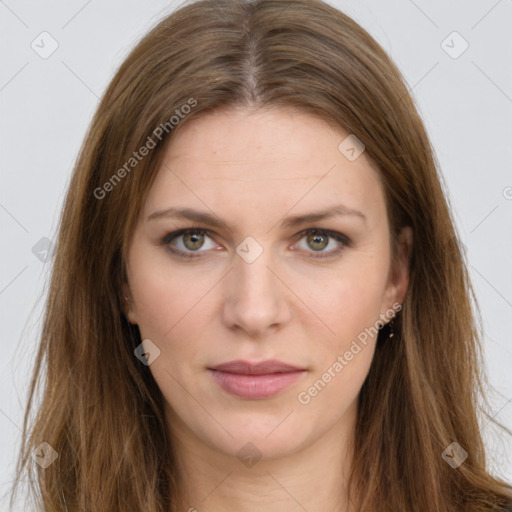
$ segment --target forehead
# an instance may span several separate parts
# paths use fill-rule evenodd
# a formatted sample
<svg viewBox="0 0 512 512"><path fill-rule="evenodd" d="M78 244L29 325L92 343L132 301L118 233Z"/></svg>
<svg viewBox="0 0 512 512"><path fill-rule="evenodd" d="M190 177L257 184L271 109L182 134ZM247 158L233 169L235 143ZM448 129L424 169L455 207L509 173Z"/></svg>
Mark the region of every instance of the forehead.
<svg viewBox="0 0 512 512"><path fill-rule="evenodd" d="M168 146L167 153L167 162L171 163L183 159L197 158L207 160L211 165L225 168L226 172L231 174L234 168L246 165L259 166L259 171L255 177L267 178L272 176L271 166L260 167L263 162L271 163L282 160L303 162L305 157L305 164L331 160L333 155L337 156L339 143L349 135L342 127L334 127L318 117L303 111L291 108L250 110L239 107L213 111L185 124ZM305 169L305 165L301 165L294 169L290 169L290 176L298 177L297 172Z"/></svg>
<svg viewBox="0 0 512 512"><path fill-rule="evenodd" d="M349 208L363 210L370 216L384 213L384 198L378 172L364 153L351 162L338 148L350 134L340 127L336 127L309 113L294 109L278 109L250 111L241 107L214 111L186 123L169 143L163 161L147 199L145 213L174 206L211 208L215 213L242 214L252 209L253 214L263 215L262 208L273 216L293 208L296 214L341 203Z"/></svg>

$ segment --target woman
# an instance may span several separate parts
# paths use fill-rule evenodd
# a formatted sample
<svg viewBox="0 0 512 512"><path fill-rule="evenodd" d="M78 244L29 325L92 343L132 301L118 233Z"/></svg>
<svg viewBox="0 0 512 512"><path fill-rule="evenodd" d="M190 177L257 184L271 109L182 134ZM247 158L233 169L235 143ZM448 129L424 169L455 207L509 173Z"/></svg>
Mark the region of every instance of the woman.
<svg viewBox="0 0 512 512"><path fill-rule="evenodd" d="M505 510L512 497L511 488L486 470L484 449L477 419L477 395L482 393L480 333L470 304L473 293L427 135L400 73L375 41L350 18L318 0L223 1L190 3L165 19L138 44L116 74L102 100L80 153L64 205L42 337L25 419L19 476L25 468L39 493L41 511L307 510L420 512ZM28 423L35 387L45 367L44 396L33 425Z"/></svg>

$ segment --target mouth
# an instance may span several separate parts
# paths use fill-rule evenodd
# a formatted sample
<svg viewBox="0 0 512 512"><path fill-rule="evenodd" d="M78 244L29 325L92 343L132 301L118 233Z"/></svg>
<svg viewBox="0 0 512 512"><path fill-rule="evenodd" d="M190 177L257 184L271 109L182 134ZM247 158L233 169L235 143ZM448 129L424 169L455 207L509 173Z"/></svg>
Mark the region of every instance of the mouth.
<svg viewBox="0 0 512 512"><path fill-rule="evenodd" d="M307 373L306 368L301 368L276 360L270 360L257 363L251 363L244 361L232 361L207 369L215 382L226 392L239 398L252 399L266 399L277 395L291 386Z"/></svg>

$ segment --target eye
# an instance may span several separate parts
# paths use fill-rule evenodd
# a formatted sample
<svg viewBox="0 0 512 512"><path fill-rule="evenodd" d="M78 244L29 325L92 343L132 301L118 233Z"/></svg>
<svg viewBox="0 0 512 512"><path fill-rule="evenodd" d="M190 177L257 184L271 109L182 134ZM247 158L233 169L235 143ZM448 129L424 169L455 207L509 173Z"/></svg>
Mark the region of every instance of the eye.
<svg viewBox="0 0 512 512"><path fill-rule="evenodd" d="M192 253L196 252L205 252L198 250L204 247L205 238L210 238L207 231L202 229L183 229L178 231L167 234L162 240L162 244L168 247L169 251L180 256L192 258L200 256ZM180 241L181 238L181 248L177 248L175 244L173 244L174 240ZM206 250L214 248L212 247L206 247Z"/></svg>
<svg viewBox="0 0 512 512"><path fill-rule="evenodd" d="M315 258L322 258L331 257L339 254L346 246L350 245L350 240L344 235L340 233L328 230L316 229L309 229L300 234L301 237L299 241L305 239L306 248L306 252L310 252L308 248L313 250L312 256ZM338 243L338 247L326 251L323 249L336 244L331 244L329 240L334 240Z"/></svg>
<svg viewBox="0 0 512 512"><path fill-rule="evenodd" d="M196 228L188 228L169 233L160 242L172 253L180 257L189 258L196 258L202 255L193 253L201 253L215 248L215 244L205 245L205 241L212 238L208 230ZM341 252L346 246L350 245L350 240L343 234L328 230L316 229L310 229L300 233L300 241L305 240L306 245L305 252L310 252L313 258L322 258L335 256ZM323 250L331 245L331 240L335 240L339 246L327 251ZM176 240L181 243L175 243Z"/></svg>

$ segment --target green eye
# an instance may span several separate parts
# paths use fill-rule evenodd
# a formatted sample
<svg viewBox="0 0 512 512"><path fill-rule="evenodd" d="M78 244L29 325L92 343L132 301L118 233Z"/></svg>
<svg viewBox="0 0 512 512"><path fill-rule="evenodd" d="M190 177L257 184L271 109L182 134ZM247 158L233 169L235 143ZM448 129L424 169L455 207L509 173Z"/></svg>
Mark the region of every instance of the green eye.
<svg viewBox="0 0 512 512"><path fill-rule="evenodd" d="M183 229L181 230L170 233L163 238L162 243L163 245L167 246L172 253L180 256L192 258L201 256L198 254L193 254L199 252L206 252L198 250L204 247L206 238L210 238L207 231L202 229ZM175 240L180 241L182 248L176 247Z"/></svg>
<svg viewBox="0 0 512 512"><path fill-rule="evenodd" d="M189 258L194 258L201 257L201 253L207 252L209 249L213 249L215 245L208 247L207 240L211 238L211 234L208 230L197 228L186 228L167 234L162 240L162 245L166 246L172 253L180 257ZM343 234L328 230L312 228L301 233L299 241L306 239L306 245L304 251L310 253L313 258L320 258L331 257L340 253L345 247L350 245L350 240ZM323 250L330 245L332 239L339 245L331 250Z"/></svg>
<svg viewBox="0 0 512 512"><path fill-rule="evenodd" d="M350 244L347 237L339 233L327 230L315 229L311 229L302 233L302 238L306 238L306 246L314 251L313 257L317 258L330 257L337 254ZM331 240L335 240L340 246L331 250L323 250L330 245Z"/></svg>

